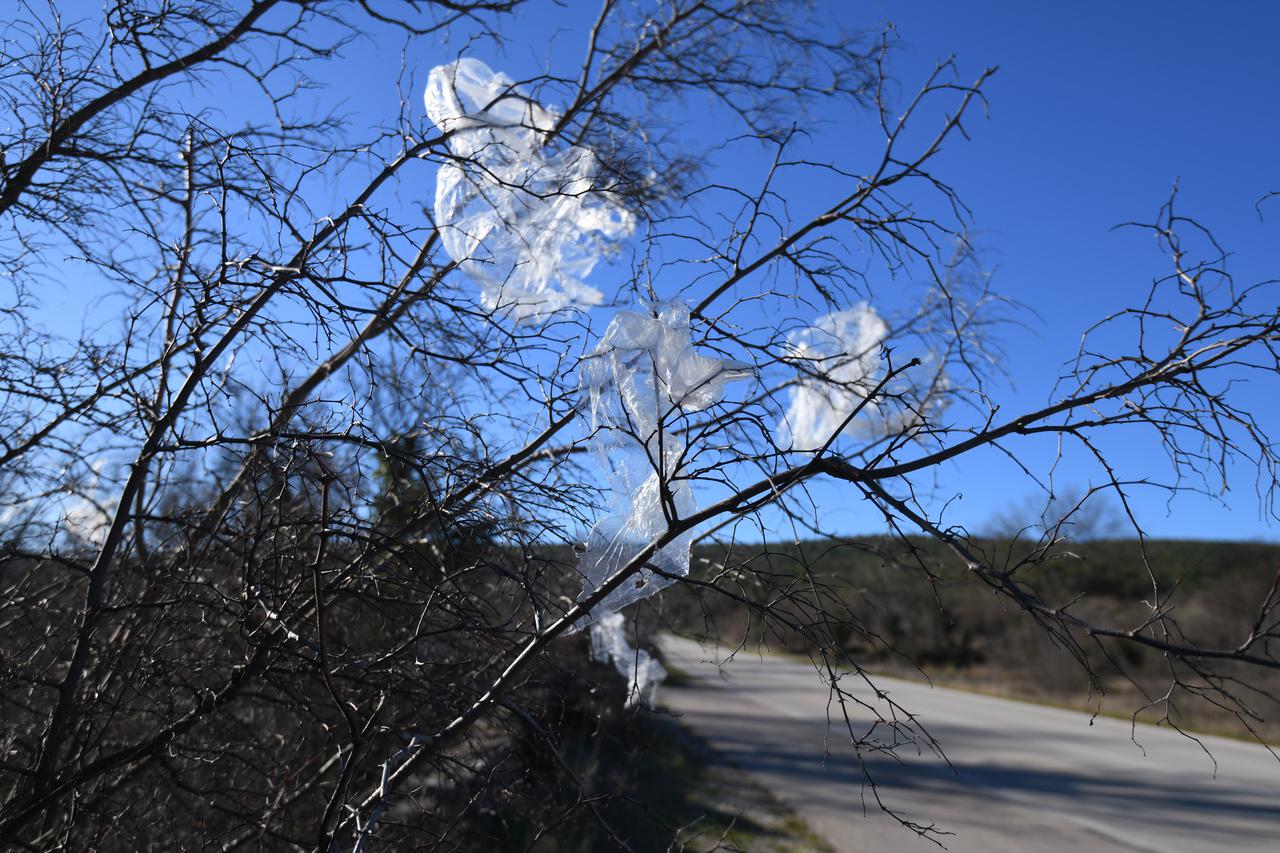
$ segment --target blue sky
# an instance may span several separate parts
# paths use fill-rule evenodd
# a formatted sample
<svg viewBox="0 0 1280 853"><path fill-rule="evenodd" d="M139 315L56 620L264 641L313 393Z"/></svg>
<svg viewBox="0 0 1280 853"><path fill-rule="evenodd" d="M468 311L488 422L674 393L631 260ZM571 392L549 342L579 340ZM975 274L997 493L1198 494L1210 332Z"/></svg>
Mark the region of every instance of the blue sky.
<svg viewBox="0 0 1280 853"><path fill-rule="evenodd" d="M1059 366L1074 354L1081 330L1103 314L1138 300L1167 267L1149 235L1113 227L1128 220L1150 221L1177 181L1180 209L1210 227L1232 256L1227 263L1240 284L1280 276L1280 203L1270 202L1261 221L1255 202L1280 186L1280 64L1274 41L1280 30L1280 5L1271 3L1124 3L924 2L875 0L862 4L827 3L840 19L893 21L904 44L892 67L904 82L952 52L965 76L994 64L1000 69L988 86L989 118L968 124L974 141L947 151L944 171L971 208L998 289L1024 302L1041 316L1026 330L1006 330L1013 386L1008 397L1032 404L1040 402ZM1251 470L1236 470L1224 506L1189 496L1166 508L1163 494L1139 496L1148 530L1156 535L1278 539L1277 527L1260 519ZM1012 472L983 468L946 477L946 483L962 495L952 518L979 525L984 514L1020 497ZM1148 439L1134 434L1116 443L1116 453L1158 471L1160 456ZM1274 426L1280 421L1277 383L1251 392L1255 410Z"/></svg>
<svg viewBox="0 0 1280 853"><path fill-rule="evenodd" d="M1114 227L1129 220L1151 222L1177 183L1180 210L1209 226L1232 255L1228 265L1242 284L1280 275L1280 201L1271 202L1264 222L1255 206L1264 193L1280 189L1280 65L1273 42L1280 29L1280 4L944 2L940 0L826 1L814 13L839 25L876 31L892 21L900 40L889 69L906 94L943 58L954 55L961 79L971 79L987 66L1000 66L986 88L989 114L966 122L973 141L952 141L936 168L973 210L975 234L998 290L1029 306L1025 327L1005 328L1010 386L998 390L1004 413L1043 406L1065 363L1075 356L1082 331L1104 315L1142 300L1155 277L1168 274L1168 262L1148 233ZM1236 468L1217 500L1186 494L1170 504L1164 491L1135 489L1131 496L1147 532L1161 537L1280 539L1280 531L1259 512L1253 469ZM1032 488L1013 465L990 453L944 471L932 482L938 501L952 499L944 520L980 530L992 516L1032 506ZM518 76L564 56L575 62L593 3L568 3L554 21L545 18L546 5L524 14L504 50L478 44L469 51ZM813 147L837 150L856 171L858 154L879 151L870 115L851 110L827 120ZM1127 430L1113 434L1106 445L1131 475L1166 479L1167 464L1148 434ZM879 527L877 515L821 487L816 496L828 509L825 521L851 532ZM1247 391L1263 421L1280 427L1280 407L1273 388ZM1053 460L1053 442L1023 441L1017 453L1043 467ZM1099 482L1097 472L1063 466L1057 484L1070 488ZM798 183L794 206L819 205L821 184ZM693 141L723 135L723 128L695 119L688 132Z"/></svg>
<svg viewBox="0 0 1280 853"><path fill-rule="evenodd" d="M826 1L814 13L848 26L875 30L892 20L901 39L889 69L905 90L922 80L936 60L954 54L963 79L972 79L987 65L1000 68L986 88L990 114L966 123L973 140L952 142L937 166L972 210L979 244L999 290L1030 306L1026 327L1005 330L1011 386L999 389L1006 413L1043 404L1064 363L1074 355L1082 330L1102 315L1138 301L1167 266L1150 236L1113 227L1130 220L1150 221L1177 181L1180 208L1211 228L1232 255L1229 264L1242 284L1280 274L1280 200L1272 202L1263 221L1254 205L1267 191L1280 190L1280 65L1273 42L1280 29L1280 4L942 2L913 0ZM1280 529L1260 519L1250 470L1236 470L1222 504L1191 496L1166 507L1164 493L1136 494L1148 532L1163 536L1280 539ZM560 7L554 20L524 11L505 49L479 43L466 51L516 76L534 72L563 51L576 62L595 4L576 0ZM323 69L332 99L358 119L392 124L399 99L385 61L401 44L368 39L350 46L347 62ZM955 497L945 520L980 529L987 518L1026 500L1030 491L1011 466L988 457L943 473L935 483L940 498ZM869 114L854 112L831 118L818 143L875 147ZM436 48L421 44L406 58L416 115L421 115L420 91L430 66L455 56L465 43L460 40ZM1121 434L1111 449L1137 472L1159 473L1161 456L1146 437ZM1260 389L1252 392L1255 410L1273 425L1280 423L1280 403ZM849 531L874 527L875 517L852 507L836 523ZM224 96L217 109L253 116L252 103ZM1026 444L1019 451L1043 462L1053 449ZM1091 475L1065 471L1061 483L1084 486ZM422 196L430 198L433 176L424 168ZM86 294L69 282L67 300L77 302ZM100 4L86 3L83 13L94 16ZM689 127L695 139L713 128Z"/></svg>

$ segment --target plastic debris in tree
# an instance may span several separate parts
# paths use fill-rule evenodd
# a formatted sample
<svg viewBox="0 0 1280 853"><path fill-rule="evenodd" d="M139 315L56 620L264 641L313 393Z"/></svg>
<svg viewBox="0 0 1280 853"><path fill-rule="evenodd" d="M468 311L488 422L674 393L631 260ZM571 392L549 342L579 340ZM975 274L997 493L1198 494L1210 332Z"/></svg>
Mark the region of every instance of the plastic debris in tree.
<svg viewBox="0 0 1280 853"><path fill-rule="evenodd" d="M817 451L839 433L850 434L869 422L879 409L875 400L866 400L882 375L881 349L888 332L887 324L871 307L863 303L854 307L819 317L812 325L790 336L788 360L796 364L804 373L792 389L790 403L780 428L781 444L797 451ZM849 420L861 404L859 416Z"/></svg>
<svg viewBox="0 0 1280 853"><path fill-rule="evenodd" d="M703 354L691 343L688 307L675 302L657 305L649 312L618 312L599 344L580 369L581 383L593 430L592 442L612 488L612 512L593 527L578 566L585 582L579 600L587 598L669 528L672 522L697 512L694 497L685 474L688 469L685 442L679 434L683 415L707 409L723 397L725 383L751 374L748 366ZM649 556L645 566L609 593L574 627L579 628L654 593L688 573L690 548L695 532L690 529Z"/></svg>
<svg viewBox="0 0 1280 853"><path fill-rule="evenodd" d="M648 652L632 647L626 637L625 619L621 613L613 613L603 617L592 625L590 630L591 656L596 662L608 664L610 660L628 684L627 709L642 703L651 708L655 702L657 688L668 674L665 668Z"/></svg>
<svg viewBox="0 0 1280 853"><path fill-rule="evenodd" d="M434 211L444 249L480 287L483 304L518 321L535 322L567 307L587 307L599 304L603 295L583 281L612 244L633 232L635 217L619 203L595 153L579 145L552 151L546 144L559 116L530 98L507 77L477 60L465 58L431 69L424 97L427 115L446 134L452 159L439 166Z"/></svg>

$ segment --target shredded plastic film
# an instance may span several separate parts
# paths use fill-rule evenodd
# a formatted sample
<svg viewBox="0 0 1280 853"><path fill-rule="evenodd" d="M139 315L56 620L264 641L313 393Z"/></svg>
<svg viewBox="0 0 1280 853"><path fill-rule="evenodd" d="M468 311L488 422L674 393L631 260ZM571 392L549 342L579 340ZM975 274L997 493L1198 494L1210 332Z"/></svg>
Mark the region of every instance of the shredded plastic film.
<svg viewBox="0 0 1280 853"><path fill-rule="evenodd" d="M642 704L652 707L655 703L657 687L665 680L668 671L646 651L632 647L627 640L624 617L619 613L611 613L593 624L590 629L591 659L601 663L612 663L628 684L627 709Z"/></svg>
<svg viewBox="0 0 1280 853"><path fill-rule="evenodd" d="M427 115L442 132L449 133L448 146L455 158L440 165L433 208L445 250L480 288L483 304L520 322L537 322L567 307L589 307L601 303L603 295L583 281L610 247L633 231L636 219L618 201L595 153L579 145L552 151L544 145L559 116L522 92L509 77L474 59L465 58L431 69L424 97Z"/></svg>
<svg viewBox="0 0 1280 853"><path fill-rule="evenodd" d="M692 515L697 507L687 479L686 445L680 434L680 416L707 409L723 397L725 383L751 374L748 366L701 353L691 342L688 307L675 302L656 305L651 312L620 312L614 317L596 349L584 362L580 380L590 415L594 448L612 488L613 510L593 527L578 566L585 582L579 600L584 600L669 528L672 521ZM642 569L604 597L575 628L582 627L662 589L688 573L690 547L695 531L686 531L653 554Z"/></svg>
<svg viewBox="0 0 1280 853"><path fill-rule="evenodd" d="M788 359L805 372L792 390L789 406L779 430L783 445L797 451L816 451L840 433L851 435L879 411L876 402L867 398L882 373L881 347L889 331L886 323L871 307L863 303L851 308L821 316L810 326L790 336ZM857 419L849 420L860 405L864 405Z"/></svg>

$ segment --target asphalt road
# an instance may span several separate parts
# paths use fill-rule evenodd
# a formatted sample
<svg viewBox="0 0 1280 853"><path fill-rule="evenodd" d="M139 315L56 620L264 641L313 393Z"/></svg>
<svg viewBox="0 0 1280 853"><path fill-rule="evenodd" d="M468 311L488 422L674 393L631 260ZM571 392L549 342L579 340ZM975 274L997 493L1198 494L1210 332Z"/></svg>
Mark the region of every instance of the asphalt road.
<svg viewBox="0 0 1280 853"><path fill-rule="evenodd" d="M1213 737L1200 738L1212 758L1193 741L1167 730L1089 715L888 678L876 679L877 687L918 717L943 747L951 763L910 746L897 749L897 759L873 750L863 756L883 803L910 819L953 834L938 838L950 851L1005 851L1230 851L1280 851L1280 761L1259 745ZM841 851L938 851L879 810L853 754L839 707L828 707L829 689L810 664L743 651L727 663L718 652L681 639L663 638L664 656L690 678L690 685L663 687L658 700L734 765L749 772ZM840 683L873 704L874 692L847 679ZM851 716L865 732L875 717L866 710ZM881 724L874 737L888 740L893 734Z"/></svg>

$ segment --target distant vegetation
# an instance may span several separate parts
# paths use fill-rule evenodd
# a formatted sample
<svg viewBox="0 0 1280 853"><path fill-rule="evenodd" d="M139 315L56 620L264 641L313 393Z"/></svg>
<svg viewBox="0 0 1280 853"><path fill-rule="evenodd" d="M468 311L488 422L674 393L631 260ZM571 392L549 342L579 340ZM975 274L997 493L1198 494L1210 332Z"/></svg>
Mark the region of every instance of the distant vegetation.
<svg viewBox="0 0 1280 853"><path fill-rule="evenodd" d="M847 655L861 667L897 674L925 674L942 682L1127 715L1153 701L1141 719L1172 722L1198 730L1248 735L1251 729L1272 741L1280 739L1280 673L1251 671L1249 688L1232 684L1230 667L1212 681L1194 665L1175 663L1156 649L1084 636L1075 651L972 577L961 562L936 541L910 538L804 543L757 553L741 546L704 547L695 557L695 576L700 582L775 611L766 618L762 607L743 608L705 586L672 590L660 616L667 626L696 633L709 629L724 642L806 654ZM1037 552L1043 544L1008 537L977 542L990 566L1012 572L1049 605L1064 607L1094 623L1143 624L1158 588L1172 628L1210 648L1236 648L1249 634L1280 568L1280 546L1257 543L1107 540L1057 545ZM1235 703L1201 694L1210 684L1227 689Z"/></svg>

